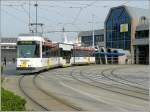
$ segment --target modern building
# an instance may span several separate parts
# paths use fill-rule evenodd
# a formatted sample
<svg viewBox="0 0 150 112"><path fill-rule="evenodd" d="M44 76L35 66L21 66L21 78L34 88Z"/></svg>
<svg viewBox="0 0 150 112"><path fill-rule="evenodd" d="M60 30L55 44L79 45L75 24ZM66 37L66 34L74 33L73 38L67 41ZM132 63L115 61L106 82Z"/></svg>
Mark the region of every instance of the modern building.
<svg viewBox="0 0 150 112"><path fill-rule="evenodd" d="M16 46L17 38L3 38L5 37L1 38L1 44L0 42L1 48L1 61L4 61L4 57L6 57L7 62L12 61L14 59L16 59L16 51L17 53Z"/></svg>
<svg viewBox="0 0 150 112"><path fill-rule="evenodd" d="M80 41L81 45L81 46L90 47L88 46L93 46L93 31L83 31L79 33L78 37ZM97 46L102 47L104 47L104 29L99 29L101 30L95 30L94 33L94 43L95 47L99 47Z"/></svg>
<svg viewBox="0 0 150 112"><path fill-rule="evenodd" d="M136 35L134 40L133 38L133 43L135 58L134 57L135 61L135 64L149 64L149 25L144 23L139 25L138 25L136 29Z"/></svg>
<svg viewBox="0 0 150 112"><path fill-rule="evenodd" d="M149 17L149 13L148 10L139 8L131 7L123 5L124 6L115 7L111 8L105 20L104 26L105 38L105 46L106 48L110 48L121 49L128 50L131 52L132 64L136 63L135 62L135 55L137 55L137 53L135 53L135 50L138 44L135 44L134 40L135 41L139 39L136 39L136 30L138 29L137 26L141 23L148 24ZM146 51L142 51L143 53L148 52ZM141 27L140 25L139 27Z"/></svg>

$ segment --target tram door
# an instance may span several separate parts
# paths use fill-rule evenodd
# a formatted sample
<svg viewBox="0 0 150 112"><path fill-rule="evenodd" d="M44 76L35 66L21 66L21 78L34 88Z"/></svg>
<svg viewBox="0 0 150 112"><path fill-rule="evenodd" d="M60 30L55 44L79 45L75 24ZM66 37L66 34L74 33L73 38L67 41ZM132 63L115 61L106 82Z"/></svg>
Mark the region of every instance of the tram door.
<svg viewBox="0 0 150 112"><path fill-rule="evenodd" d="M66 64L69 64L70 63L71 55L71 51L64 50L61 48L60 52L61 50L61 56L65 61L66 59Z"/></svg>

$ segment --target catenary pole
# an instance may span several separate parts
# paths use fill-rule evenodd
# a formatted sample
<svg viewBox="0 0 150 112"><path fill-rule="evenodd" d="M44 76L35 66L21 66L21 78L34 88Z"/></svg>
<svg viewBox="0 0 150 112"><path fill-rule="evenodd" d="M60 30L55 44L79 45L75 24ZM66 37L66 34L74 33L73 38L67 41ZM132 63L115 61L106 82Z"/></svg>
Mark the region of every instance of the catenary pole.
<svg viewBox="0 0 150 112"><path fill-rule="evenodd" d="M94 49L95 47L94 42L95 44L94 35L95 35L94 32L94 14L92 14L92 40L93 44L92 45Z"/></svg>
<svg viewBox="0 0 150 112"><path fill-rule="evenodd" d="M36 8L36 35L37 33L37 6L38 8L37 0L36 0L36 4L34 5Z"/></svg>
<svg viewBox="0 0 150 112"><path fill-rule="evenodd" d="M30 16L30 9L31 3L30 5L30 0L29 1L29 33L31 31L30 24L31 23Z"/></svg>

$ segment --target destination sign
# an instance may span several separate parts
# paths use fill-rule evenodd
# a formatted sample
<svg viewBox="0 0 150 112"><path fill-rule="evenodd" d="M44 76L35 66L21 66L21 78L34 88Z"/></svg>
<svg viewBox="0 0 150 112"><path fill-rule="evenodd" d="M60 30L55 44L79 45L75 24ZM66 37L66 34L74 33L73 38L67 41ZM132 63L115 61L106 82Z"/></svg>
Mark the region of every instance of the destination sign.
<svg viewBox="0 0 150 112"><path fill-rule="evenodd" d="M36 44L36 42L34 41L19 41L18 44L21 45L29 45Z"/></svg>

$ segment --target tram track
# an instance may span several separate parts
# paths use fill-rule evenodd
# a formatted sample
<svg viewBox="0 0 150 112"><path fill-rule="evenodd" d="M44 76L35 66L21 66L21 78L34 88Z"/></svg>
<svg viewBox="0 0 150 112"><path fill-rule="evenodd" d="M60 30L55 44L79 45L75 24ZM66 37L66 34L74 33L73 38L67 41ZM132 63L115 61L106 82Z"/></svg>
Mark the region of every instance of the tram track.
<svg viewBox="0 0 150 112"><path fill-rule="evenodd" d="M148 91L148 90L141 87L138 87L134 85L133 84L135 84L135 83L130 82L131 84L128 83L122 82L123 80L126 81L123 79L120 80L120 78L117 79L117 76L115 80L113 77L115 77L113 73L114 70L116 70L116 68L113 69L107 69L102 71L102 72L99 73L104 77L112 81L116 82L121 84L126 85L131 87L136 88L141 90ZM112 75L112 77L107 76L104 72L108 71L108 70L111 70L110 75ZM136 85L139 85L139 84L136 84ZM117 69L118 69L118 68ZM120 69L120 68L119 68ZM118 79L119 79L119 80ZM129 82L129 81L128 81ZM131 85L132 84L132 85Z"/></svg>
<svg viewBox="0 0 150 112"><path fill-rule="evenodd" d="M111 75L114 77L127 82L132 83L139 85L142 85L143 87L143 84L131 81L128 80L122 77L117 75L118 74L113 73L116 72L114 71L118 69L114 69L111 71ZM145 90L146 90L146 89L145 88Z"/></svg>
<svg viewBox="0 0 150 112"><path fill-rule="evenodd" d="M81 109L81 108L71 104L72 103L67 102L60 98L59 98L55 95L49 92L47 92L38 86L37 81L36 83L36 79L38 75L36 76L34 76L33 80L34 78L33 82L38 89L45 94L50 97L51 97L65 105L77 111L81 111L84 109Z"/></svg>
<svg viewBox="0 0 150 112"><path fill-rule="evenodd" d="M112 75L106 74L105 73L105 72L110 71L109 74L113 72L110 72L115 69L110 68L104 69L101 70L100 75L93 74L94 73L93 71L94 69L89 67L88 69L89 69L94 76L96 76L97 77L92 77L92 74L91 77L85 71L85 74L83 69L76 70L78 69L71 69L68 73L68 75L65 74L57 75L61 73L61 70L56 72L54 71L54 75L56 73L56 76L61 78L63 75L63 78L67 77L78 81L87 85L102 89L108 91L115 93L116 93L127 96L138 99L145 101L148 101L148 96L147 92L145 95L145 90L141 90L142 89L138 87L138 89L136 87L132 85L130 87L130 84L118 83L122 80L119 80L119 82L110 78L110 76L113 77ZM38 75L34 75L31 80L36 89L44 94L48 97L53 98L51 99L55 100L60 103L68 107L72 110L79 111L83 111L83 109L72 104L56 95L52 92L51 91L47 91L40 86L39 85L37 79L39 75L42 75L40 74L36 74ZM28 98L35 104L41 108L42 110L47 111L52 111L53 109L54 108L50 108L44 105L37 100L32 97L32 95L28 94L31 92L25 91L28 89L24 89L24 86L22 80L26 77L28 77L28 75L24 75L22 76L21 76L18 82L19 82L19 87L22 93ZM102 81L95 79L101 75L102 77L99 78L105 78L104 79L104 80L102 79ZM107 83L109 84L105 83L108 81L112 82L111 81L115 82L115 83L111 85L111 84ZM53 70L51 71L53 75ZM128 86L129 86L129 88L125 88ZM75 73L76 71L76 74L72 74ZM136 88L135 90L134 87ZM126 86L123 86L124 85ZM133 88L133 91L132 89Z"/></svg>
<svg viewBox="0 0 150 112"><path fill-rule="evenodd" d="M41 108L46 111L51 111L46 107L45 107L38 102L33 98L23 89L22 85L22 81L24 77L27 77L24 75L19 79L18 84L19 82L19 88L24 95L28 98L35 104Z"/></svg>
<svg viewBox="0 0 150 112"><path fill-rule="evenodd" d="M76 111L80 111L84 110L82 109L81 108L74 105L68 102L63 100L64 99L61 99L55 95L49 92L47 92L40 87L38 85L36 81L36 79L39 74L35 75L34 75L32 79L33 84L37 90L43 94L48 98L52 98L51 99L56 101L54 101L59 108L61 106L62 109L59 110L66 110L69 109L67 110ZM19 79L18 84L19 82L19 88L24 95L35 104L43 110L46 111L52 111L53 109L54 108L49 108L46 106L45 106L38 101L33 98L33 96L28 93L28 91L24 89L23 85L23 81L25 77L28 77L24 75ZM57 110L56 108L53 110ZM66 106L68 108L66 109Z"/></svg>
<svg viewBox="0 0 150 112"><path fill-rule="evenodd" d="M116 85L111 85L111 87L121 89L119 90L124 90L137 93L143 95L148 95L148 93L141 91L138 90L137 92L137 90L133 90L133 88L129 89L126 88L122 86L123 87L120 87ZM84 77L90 80L95 83L98 83L103 84L107 86L110 86L110 84L107 84L103 82L105 81L101 82L93 79L93 78L86 76L82 74L83 76Z"/></svg>
<svg viewBox="0 0 150 112"><path fill-rule="evenodd" d="M99 86L97 84L102 84L100 85L103 86L108 86L105 88L109 88L107 87L111 88L115 89L113 88L120 90L120 91L124 91L123 94L129 96L138 97L136 98L147 100L147 96L149 95L147 91L144 89L143 91L143 88L132 86L134 85L127 84L126 86L126 83L121 83L121 88L119 84L115 85L117 84L113 85L107 84L105 82L101 82L93 79L94 78L88 77L86 74L86 76L82 74L84 73L80 72L80 75L86 79L87 79L95 83L96 83L96 87L97 86ZM105 75L104 72L110 70L115 70L110 68L109 69L105 69L101 71L102 76L110 80L110 79L110 78ZM116 83L117 83L119 82L115 80L111 80L112 81ZM72 70L70 74L71 74L72 77L72 72L75 70ZM128 92L129 92L128 94L124 94ZM142 96L142 98L140 97L138 96ZM118 92L121 93L123 92ZM80 78L79 80L81 80ZM133 95L134 94L136 95Z"/></svg>
<svg viewBox="0 0 150 112"><path fill-rule="evenodd" d="M124 93L125 91L124 92L120 92L120 90L126 90L122 88L121 87L119 91L117 90L116 92L116 90L112 90L112 87L114 89L114 86L106 84L106 83L99 82L97 83L102 85L98 85L85 81L84 82L81 78L77 78L77 77L73 75L73 70L70 75L72 76L72 78L82 83L84 83L91 86L99 88L105 90L117 93L128 96L136 98L142 100L148 101L147 96L148 95L146 95L142 93L142 95L145 95L144 97L140 95L139 97L139 95L135 95L136 93L136 91L134 92L134 96L132 92L132 94L130 93L131 94ZM80 71L79 75L85 79L91 80L89 78L83 75L81 71ZM92 82L95 82L93 79ZM119 89L118 87L117 89Z"/></svg>
<svg viewBox="0 0 150 112"><path fill-rule="evenodd" d="M146 94L149 95L148 92L150 90L141 87L136 86L139 85L140 86L141 84L127 80L123 78L119 77L117 77L114 73L115 70L120 69L125 69L121 67L122 68L118 67L120 68L112 68L114 69L110 68L106 69L101 71L99 74L101 74L98 76L102 76L107 79L111 81L125 85L131 87L139 89L141 92L141 90L146 91ZM108 71L111 70L109 75L106 75L104 72ZM130 82L128 83L126 83L122 81ZM111 74L112 77L110 77ZM97 72L96 74L98 75ZM97 82L99 82L98 80Z"/></svg>

